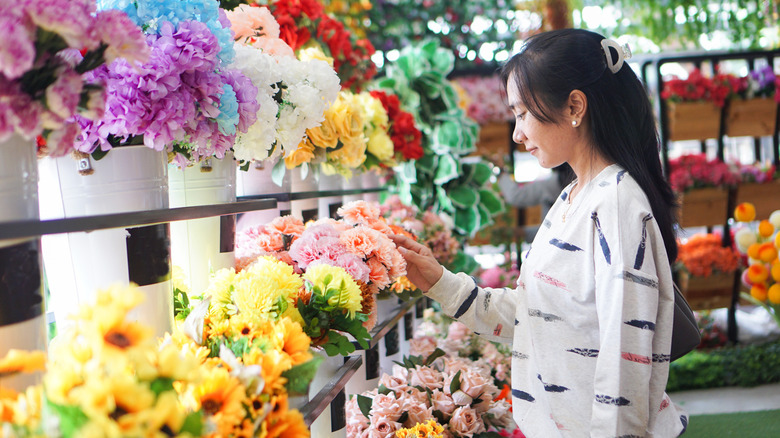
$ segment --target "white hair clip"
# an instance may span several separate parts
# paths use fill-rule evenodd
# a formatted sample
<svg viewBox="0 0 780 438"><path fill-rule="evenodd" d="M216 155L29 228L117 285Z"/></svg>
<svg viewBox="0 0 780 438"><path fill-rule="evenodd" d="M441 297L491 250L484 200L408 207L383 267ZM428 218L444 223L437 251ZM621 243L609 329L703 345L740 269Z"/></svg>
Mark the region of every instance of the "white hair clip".
<svg viewBox="0 0 780 438"><path fill-rule="evenodd" d="M631 50L628 44L622 45L618 44L616 41L609 39L604 39L600 41L605 54L607 65L613 74L617 73L623 65L625 60L629 59L633 56ZM613 62L612 55L609 47L614 48L618 56L616 62Z"/></svg>

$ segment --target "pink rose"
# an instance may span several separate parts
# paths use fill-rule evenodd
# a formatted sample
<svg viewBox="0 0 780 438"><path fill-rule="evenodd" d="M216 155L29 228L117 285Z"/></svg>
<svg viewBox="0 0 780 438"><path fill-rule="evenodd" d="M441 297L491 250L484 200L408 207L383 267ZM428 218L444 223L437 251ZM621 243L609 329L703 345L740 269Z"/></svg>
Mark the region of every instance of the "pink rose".
<svg viewBox="0 0 780 438"><path fill-rule="evenodd" d="M373 398L371 413L371 421L372 425L376 424L379 420L384 420L394 422L398 420L403 413L403 406L395 396L394 394L390 395L379 394Z"/></svg>
<svg viewBox="0 0 780 438"><path fill-rule="evenodd" d="M395 364L392 367L392 375L395 377L408 381L409 373L408 369L399 365Z"/></svg>
<svg viewBox="0 0 780 438"><path fill-rule="evenodd" d="M443 378L441 373L429 367L422 367L418 365L414 369L410 370L410 386L421 386L430 389L441 389L444 383Z"/></svg>
<svg viewBox="0 0 780 438"><path fill-rule="evenodd" d="M409 387L406 380L401 378L386 374L383 374L378 383L380 385L384 385L388 389L392 391L397 394L402 393L408 389Z"/></svg>
<svg viewBox="0 0 780 438"><path fill-rule="evenodd" d="M345 405L346 421L348 427L351 426L358 429L362 432L366 428L369 426L369 420L364 416L359 408L357 401L357 396L351 398L347 401ZM351 436L357 436L355 435L350 435Z"/></svg>
<svg viewBox="0 0 780 438"><path fill-rule="evenodd" d="M460 389L473 398L476 398L484 392L492 393L490 386L490 381L485 378L482 374L475 370L470 369L463 373L462 371L460 378L461 385Z"/></svg>
<svg viewBox="0 0 780 438"><path fill-rule="evenodd" d="M462 436L471 438L475 434L480 433L485 431L484 424L481 419L473 409L464 406L458 408L454 411L449 423L449 428L455 433Z"/></svg>
<svg viewBox="0 0 780 438"><path fill-rule="evenodd" d="M456 321L451 323L448 330L448 338L455 340L459 340L463 339L468 336L471 332L467 326L462 323Z"/></svg>
<svg viewBox="0 0 780 438"><path fill-rule="evenodd" d="M412 427L419 423L424 423L429 420L433 418L433 408L425 405L426 404L419 404L408 407L406 411L408 414L408 418L404 425L408 427Z"/></svg>
<svg viewBox="0 0 780 438"><path fill-rule="evenodd" d="M414 338L410 341L410 355L421 356L426 359L437 348L437 344L435 338L428 336L422 336L424 337Z"/></svg>
<svg viewBox="0 0 780 438"><path fill-rule="evenodd" d="M432 403L433 405L433 409L441 412L446 415L451 415L456 407L452 397L438 390L433 390L431 396Z"/></svg>

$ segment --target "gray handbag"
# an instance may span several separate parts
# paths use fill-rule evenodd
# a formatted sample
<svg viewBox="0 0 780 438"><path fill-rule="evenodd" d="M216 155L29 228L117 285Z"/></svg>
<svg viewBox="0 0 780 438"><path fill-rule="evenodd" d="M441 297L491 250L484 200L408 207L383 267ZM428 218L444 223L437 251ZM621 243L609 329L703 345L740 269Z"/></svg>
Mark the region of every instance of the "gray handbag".
<svg viewBox="0 0 780 438"><path fill-rule="evenodd" d="M697 347L701 341L701 337L696 319L688 303L676 284L674 284L675 303L670 359L673 361L685 355Z"/></svg>

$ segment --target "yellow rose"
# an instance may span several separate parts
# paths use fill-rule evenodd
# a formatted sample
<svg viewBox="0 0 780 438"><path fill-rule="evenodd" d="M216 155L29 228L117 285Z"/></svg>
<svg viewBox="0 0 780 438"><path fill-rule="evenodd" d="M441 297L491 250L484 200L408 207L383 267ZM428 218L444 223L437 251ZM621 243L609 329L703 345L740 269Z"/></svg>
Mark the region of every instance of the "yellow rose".
<svg viewBox="0 0 780 438"><path fill-rule="evenodd" d="M341 92L337 100L328 111L333 115L331 119L335 129L343 143L356 142L358 138L363 136L364 126L364 121L360 106L357 102L353 94L348 92Z"/></svg>
<svg viewBox="0 0 780 438"><path fill-rule="evenodd" d="M288 169L292 169L301 165L301 164L311 162L315 156L314 153L315 147L309 138L307 138L299 144L297 149L285 158L285 164Z"/></svg>
<svg viewBox="0 0 780 438"><path fill-rule="evenodd" d="M327 62L332 68L334 64L333 58L326 55L325 54L320 46L314 44L308 47L302 49L298 53L298 60L303 61L318 60Z"/></svg>
<svg viewBox="0 0 780 438"><path fill-rule="evenodd" d="M335 114L330 111L326 111L325 115L325 119L319 127L312 128L307 130L307 135L312 144L317 147L324 148L335 148L338 144L339 136L331 116Z"/></svg>
<svg viewBox="0 0 780 438"><path fill-rule="evenodd" d="M328 153L329 160L337 162L349 168L357 168L365 161L366 143L365 138L361 133L360 137L352 141L344 142L341 148Z"/></svg>
<svg viewBox="0 0 780 438"><path fill-rule="evenodd" d="M386 111L380 100L375 98L369 92L362 92L356 97L363 110L366 122L371 124L376 128L387 129L388 121L388 116Z"/></svg>
<svg viewBox="0 0 780 438"><path fill-rule="evenodd" d="M380 161L384 162L392 158L394 154L394 146L392 140L389 136L386 131L379 129L375 129L371 134L368 140L367 151L377 157Z"/></svg>

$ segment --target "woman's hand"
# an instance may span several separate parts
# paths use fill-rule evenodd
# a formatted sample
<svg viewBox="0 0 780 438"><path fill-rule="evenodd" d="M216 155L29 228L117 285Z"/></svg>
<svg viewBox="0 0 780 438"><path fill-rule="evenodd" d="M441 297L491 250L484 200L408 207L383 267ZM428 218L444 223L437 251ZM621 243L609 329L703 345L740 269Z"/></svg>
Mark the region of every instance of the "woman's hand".
<svg viewBox="0 0 780 438"><path fill-rule="evenodd" d="M412 283L426 293L443 275L443 268L434 257L432 251L427 247L405 236L399 235L390 235L391 239L395 242L407 263L407 277Z"/></svg>

